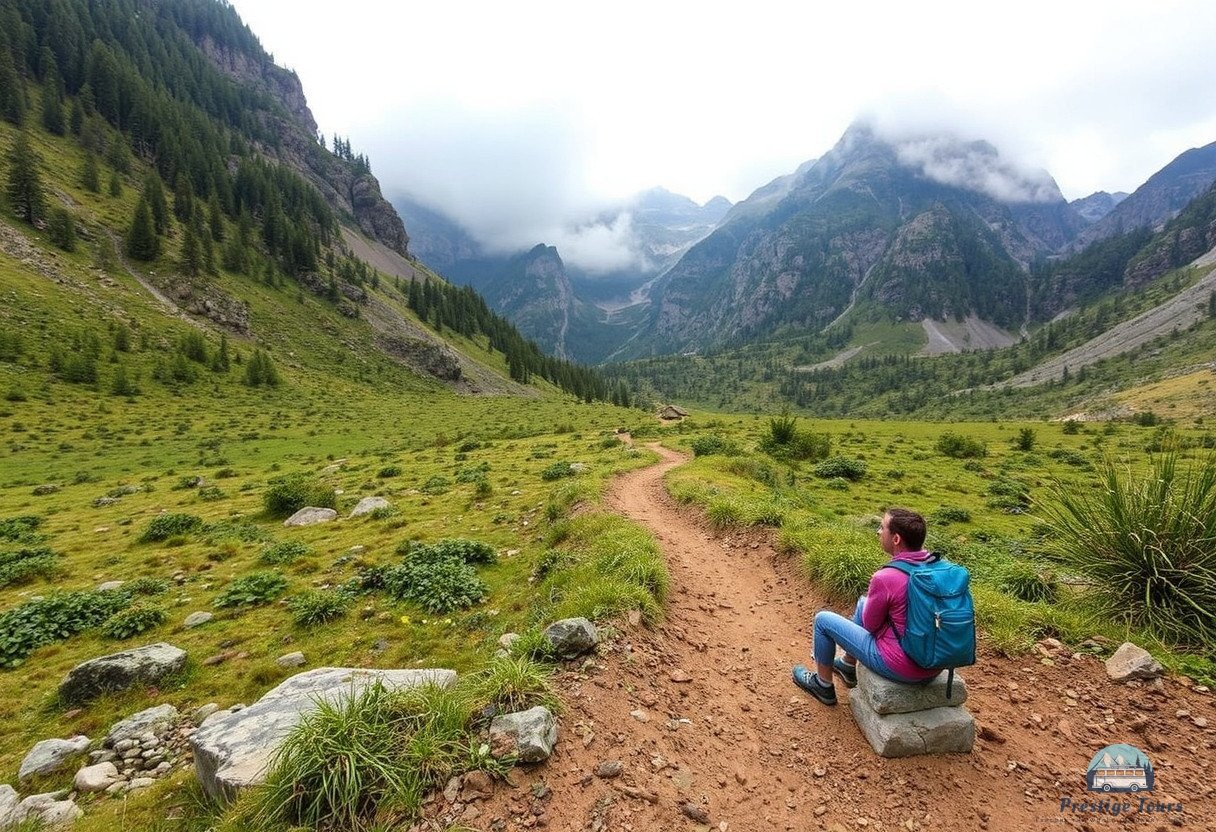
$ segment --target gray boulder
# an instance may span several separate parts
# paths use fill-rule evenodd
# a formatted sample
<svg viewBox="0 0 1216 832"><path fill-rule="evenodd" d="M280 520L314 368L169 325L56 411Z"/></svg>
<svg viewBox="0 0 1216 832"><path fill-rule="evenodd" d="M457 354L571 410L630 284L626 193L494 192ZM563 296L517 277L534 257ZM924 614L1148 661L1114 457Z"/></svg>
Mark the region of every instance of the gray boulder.
<svg viewBox="0 0 1216 832"><path fill-rule="evenodd" d="M167 676L180 671L185 666L187 655L185 651L166 643L162 642L151 645L104 656L81 664L71 670L59 687L59 693L64 702L71 704L86 702L106 692L126 689L138 684L155 684Z"/></svg>
<svg viewBox="0 0 1216 832"><path fill-rule="evenodd" d="M858 684L856 690L861 691L871 709L881 715L917 712L939 707L958 707L967 700L967 689L962 677L956 670L950 699L945 696L948 673L944 671L926 685L912 685L892 682L860 665L857 672Z"/></svg>
<svg viewBox="0 0 1216 832"><path fill-rule="evenodd" d="M112 580L101 583L97 586L96 591L101 592L107 592L116 591L124 585L125 581L119 580Z"/></svg>
<svg viewBox="0 0 1216 832"><path fill-rule="evenodd" d="M520 762L529 763L543 761L550 756L556 743L558 734L556 721L553 715L546 707L538 706L526 711L507 714L494 718L490 727L490 741L491 753L497 758L513 756Z"/></svg>
<svg viewBox="0 0 1216 832"><path fill-rule="evenodd" d="M849 695L849 703L857 724L876 753L884 757L904 757L930 754L969 753L973 747L976 731L973 717L965 707L938 707L910 713L879 714L870 707L865 696L854 688Z"/></svg>
<svg viewBox="0 0 1216 832"><path fill-rule="evenodd" d="M560 620L548 626L543 633L544 638L548 641L556 655L563 658L572 658L594 649L599 641L597 629L588 619L580 617Z"/></svg>
<svg viewBox="0 0 1216 832"><path fill-rule="evenodd" d="M11 821L10 817L21 801L18 794L9 784L0 784L0 829L5 829Z"/></svg>
<svg viewBox="0 0 1216 832"><path fill-rule="evenodd" d="M306 659L303 652L297 651L291 653L285 654L276 659L276 664L282 667L298 667L306 664Z"/></svg>
<svg viewBox="0 0 1216 832"><path fill-rule="evenodd" d="M62 791L29 796L21 801L10 813L7 823L15 825L31 819L46 828L60 828L68 826L83 815L83 811L72 800L66 799L67 791Z"/></svg>
<svg viewBox="0 0 1216 832"><path fill-rule="evenodd" d="M137 713L114 724L110 729L103 743L106 747L112 748L119 742L126 739L133 739L149 732L158 737L162 736L180 720L180 714L173 705L163 704Z"/></svg>
<svg viewBox="0 0 1216 832"><path fill-rule="evenodd" d="M1161 675L1164 669L1147 651L1130 642L1124 642L1105 663L1106 670L1110 678L1117 682L1155 678Z"/></svg>
<svg viewBox="0 0 1216 832"><path fill-rule="evenodd" d="M205 611L197 611L187 616L183 623L184 629L193 629L208 623L214 619L213 613Z"/></svg>
<svg viewBox="0 0 1216 832"><path fill-rule="evenodd" d="M377 683L390 690L432 684L448 687L456 682L456 671L443 669L406 670L402 669L375 670L348 668L318 668L288 678L249 707L216 712L197 729L191 738L196 773L206 793L215 801L230 802L241 788L264 782L268 761L280 744L305 715L315 710L319 701L334 703L349 699Z"/></svg>
<svg viewBox="0 0 1216 832"><path fill-rule="evenodd" d="M89 793L103 791L115 783L119 778L119 771L113 762L104 762L81 768L76 774L74 780L74 787L76 791Z"/></svg>
<svg viewBox="0 0 1216 832"><path fill-rule="evenodd" d="M73 760L86 752L91 741L87 736L76 736L68 740L60 739L49 739L38 742L27 754L20 765L18 776L19 780L24 781L32 777L48 775L64 768Z"/></svg>
<svg viewBox="0 0 1216 832"><path fill-rule="evenodd" d="M388 500L382 497L373 496L361 499L351 512L349 516L353 518L370 514L376 510L382 508L389 508L390 504Z"/></svg>
<svg viewBox="0 0 1216 832"><path fill-rule="evenodd" d="M304 507L283 522L285 527L302 527L334 520L337 516L337 512L331 508Z"/></svg>

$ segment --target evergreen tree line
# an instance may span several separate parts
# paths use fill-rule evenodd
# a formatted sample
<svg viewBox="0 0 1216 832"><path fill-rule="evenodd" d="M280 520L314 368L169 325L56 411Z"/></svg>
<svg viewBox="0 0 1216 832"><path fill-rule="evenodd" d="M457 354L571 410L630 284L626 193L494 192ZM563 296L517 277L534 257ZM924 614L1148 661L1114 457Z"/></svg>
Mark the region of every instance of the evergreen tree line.
<svg viewBox="0 0 1216 832"><path fill-rule="evenodd" d="M588 402L596 400L607 401L623 406L629 406L632 398L624 382L612 385L597 371L572 362L543 354L535 343L523 337L509 321L490 310L483 298L470 287L459 287L441 281L427 279L409 281L409 285L403 289L409 307L418 317L441 333L448 330L468 338L487 336L490 348L506 356L510 378L521 383L529 383L535 375Z"/></svg>

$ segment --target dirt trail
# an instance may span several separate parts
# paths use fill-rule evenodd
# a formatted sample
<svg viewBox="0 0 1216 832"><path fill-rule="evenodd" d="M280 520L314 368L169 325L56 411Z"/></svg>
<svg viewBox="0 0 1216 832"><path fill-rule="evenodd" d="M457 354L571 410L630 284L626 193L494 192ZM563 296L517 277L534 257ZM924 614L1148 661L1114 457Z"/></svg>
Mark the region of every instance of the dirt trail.
<svg viewBox="0 0 1216 832"><path fill-rule="evenodd" d="M889 760L875 756L855 725L839 680L840 705L828 709L791 685L790 666L808 659L810 621L815 610L827 604L810 590L794 559L773 550L767 531L715 533L694 513L677 506L665 492L662 476L684 458L655 444L662 463L619 477L606 500L608 507L652 529L670 565L671 586L665 623L655 631L628 625L602 656L558 677L565 705L556 752L546 764L514 771L514 788L501 786L489 801L443 806L466 826L498 832L529 828L642 832L679 829L780 830L1019 830L1108 825L1116 818L1060 814L1060 798L1102 799L1085 791L1084 772L1091 755L1108 743L1127 742L1147 750L1157 770L1156 800L1184 803L1184 828L1214 828L1216 808L1209 770L1216 731L1212 695L1189 691L1172 678L1158 691L1110 684L1098 659L1058 651L1049 666L1039 654L1009 660L984 649L978 666L967 672L971 709L984 731L972 754ZM1171 815L1136 815L1132 817L1167 829ZM604 764L620 762L621 774L605 778Z"/></svg>

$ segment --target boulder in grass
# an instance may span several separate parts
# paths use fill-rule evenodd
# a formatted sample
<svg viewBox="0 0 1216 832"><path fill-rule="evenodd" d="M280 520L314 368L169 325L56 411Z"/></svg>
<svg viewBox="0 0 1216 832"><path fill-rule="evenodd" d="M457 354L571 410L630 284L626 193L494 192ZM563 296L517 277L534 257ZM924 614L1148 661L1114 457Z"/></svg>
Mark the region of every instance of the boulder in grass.
<svg viewBox="0 0 1216 832"><path fill-rule="evenodd" d="M304 507L296 512L283 523L284 527L302 527L331 521L337 518L337 512L332 508Z"/></svg>
<svg viewBox="0 0 1216 832"><path fill-rule="evenodd" d="M1130 642L1124 642L1105 663L1107 673L1112 680L1118 682L1153 679L1161 675L1164 669L1146 650Z"/></svg>
<svg viewBox="0 0 1216 832"><path fill-rule="evenodd" d="M19 768L18 778L21 782L32 777L48 775L67 767L69 763L86 752L91 742L89 738L84 736L76 736L70 739L49 739L38 742L26 755Z"/></svg>
<svg viewBox="0 0 1216 832"><path fill-rule="evenodd" d="M4 829L8 827L11 819L10 817L21 801L18 794L9 784L0 784L0 829Z"/></svg>
<svg viewBox="0 0 1216 832"><path fill-rule="evenodd" d="M103 762L90 766L84 767L77 771L73 784L76 791L88 793L104 791L119 780L119 771L113 762Z"/></svg>
<svg viewBox="0 0 1216 832"><path fill-rule="evenodd" d="M351 518L367 515L379 509L386 509L392 507L388 500L382 497L373 496L362 498L350 513Z"/></svg>
<svg viewBox="0 0 1216 832"><path fill-rule="evenodd" d="M137 685L153 685L184 668L187 656L186 652L168 643L162 642L93 659L72 669L59 687L59 693L64 703L75 704L86 702L106 692L124 690Z"/></svg>
<svg viewBox="0 0 1216 832"><path fill-rule="evenodd" d="M193 629L208 623L214 619L213 613L206 611L196 611L187 616L184 620L182 626L186 629Z"/></svg>
<svg viewBox="0 0 1216 832"><path fill-rule="evenodd" d="M496 716L491 723L489 732L491 753L497 758L514 757L517 761L527 763L541 762L550 756L557 741L557 723L552 713L544 706L537 706L525 711Z"/></svg>
<svg viewBox="0 0 1216 832"><path fill-rule="evenodd" d="M599 642L598 632L594 624L587 619L580 617L560 620L549 625L544 631L543 636L550 645L555 655L564 658L572 658L593 650Z"/></svg>
<svg viewBox="0 0 1216 832"><path fill-rule="evenodd" d="M31 820L42 828L54 829L68 826L83 815L83 811L71 799L65 799L67 792L62 791L29 796L21 801L9 814L6 823L16 825Z"/></svg>
<svg viewBox="0 0 1216 832"><path fill-rule="evenodd" d="M265 782L267 763L283 741L303 717L316 709L319 701L335 703L347 700L378 683L391 690L434 684L449 688L456 680L456 671L444 669L392 669L318 668L290 677L250 706L213 713L191 736L196 774L206 793L215 801L230 802L240 789Z"/></svg>
<svg viewBox="0 0 1216 832"><path fill-rule="evenodd" d="M158 737L162 736L180 720L180 714L173 705L163 704L137 713L114 724L110 729L103 743L107 748L113 748L115 744L125 739L132 739L149 732Z"/></svg>

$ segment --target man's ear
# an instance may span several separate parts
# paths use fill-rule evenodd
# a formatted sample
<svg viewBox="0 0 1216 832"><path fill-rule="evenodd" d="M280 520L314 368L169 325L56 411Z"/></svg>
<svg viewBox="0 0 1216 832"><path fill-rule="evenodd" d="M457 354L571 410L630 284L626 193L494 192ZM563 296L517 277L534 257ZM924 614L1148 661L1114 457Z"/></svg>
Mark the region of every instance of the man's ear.
<svg viewBox="0 0 1216 832"><path fill-rule="evenodd" d="M902 543L902 536L898 533L892 533L891 537L893 548L899 547Z"/></svg>

